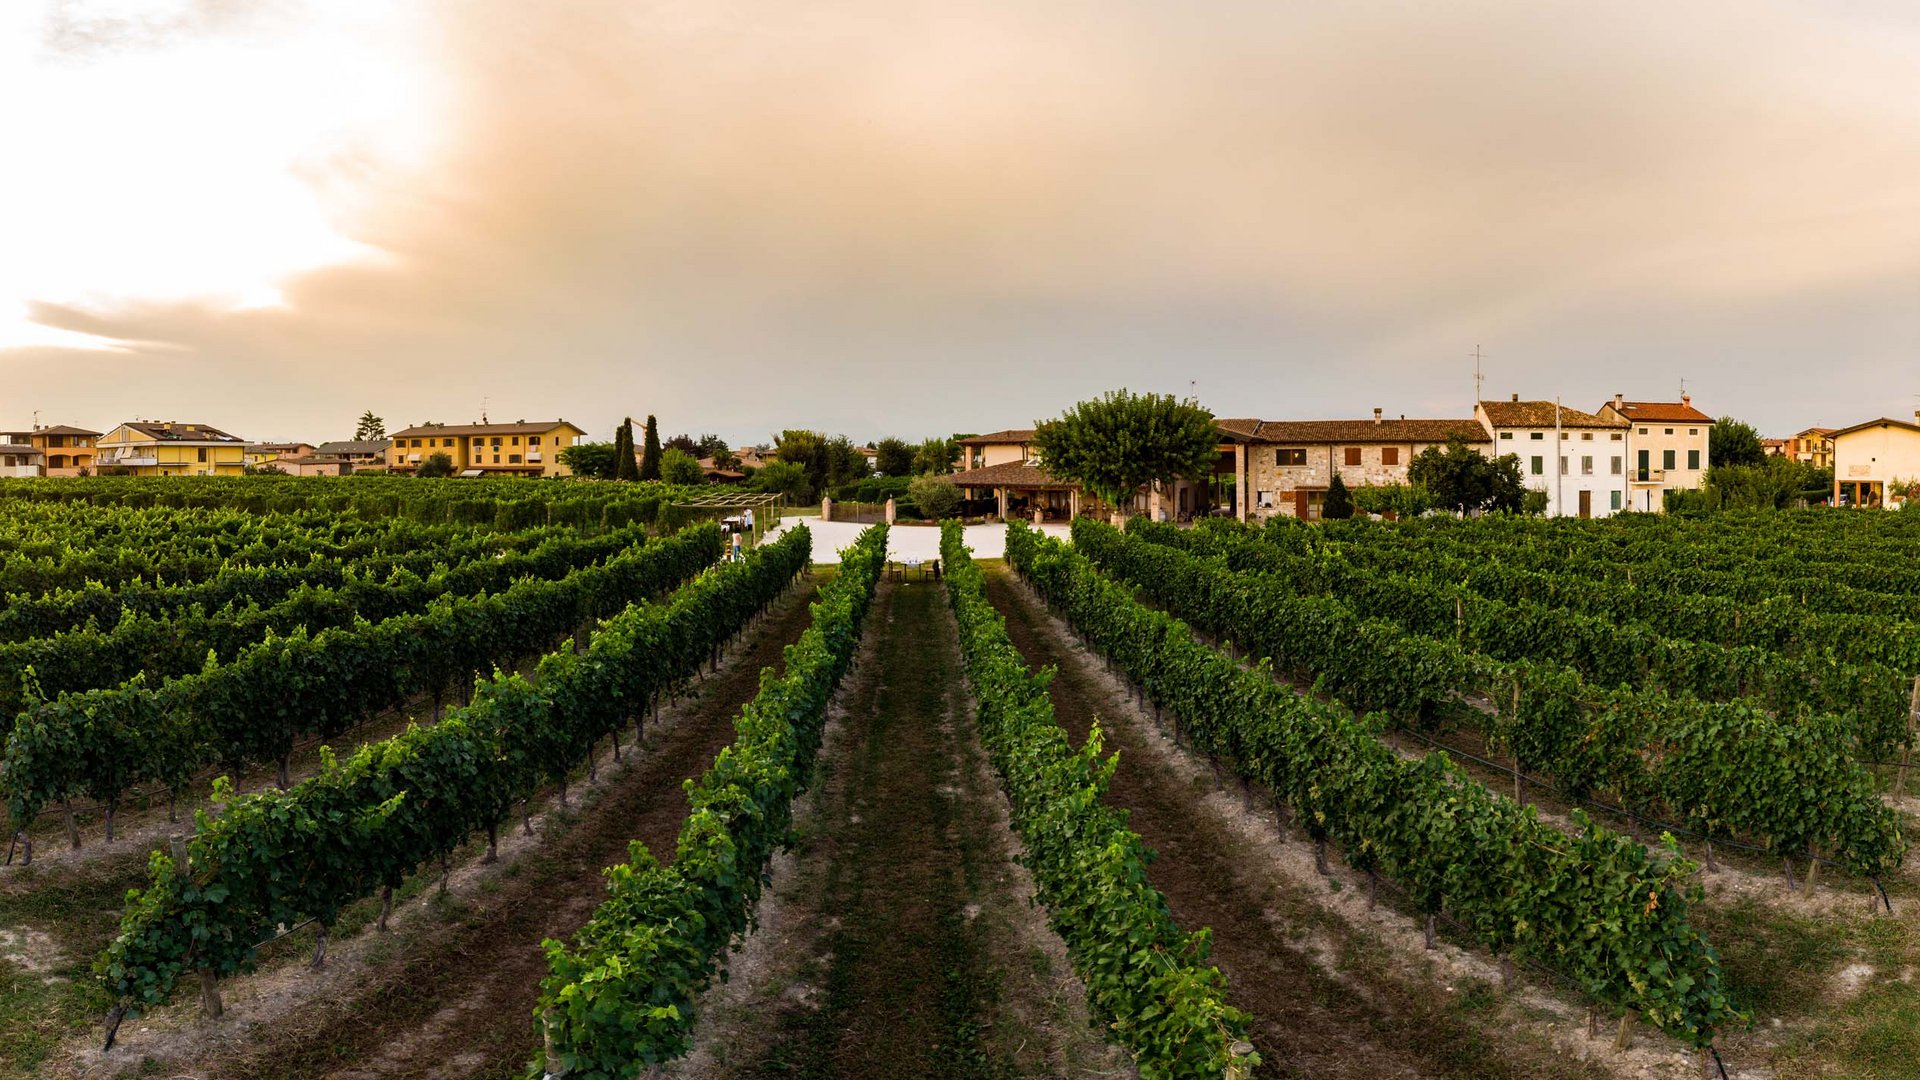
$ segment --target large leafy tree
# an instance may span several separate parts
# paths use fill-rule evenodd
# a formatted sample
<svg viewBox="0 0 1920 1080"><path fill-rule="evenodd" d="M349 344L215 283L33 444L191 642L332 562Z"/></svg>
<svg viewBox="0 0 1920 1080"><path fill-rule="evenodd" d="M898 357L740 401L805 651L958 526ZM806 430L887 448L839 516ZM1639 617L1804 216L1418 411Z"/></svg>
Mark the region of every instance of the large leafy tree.
<svg viewBox="0 0 1920 1080"><path fill-rule="evenodd" d="M557 457L576 477L599 479L613 479L616 465L615 444L607 442L577 443L563 449Z"/></svg>
<svg viewBox="0 0 1920 1080"><path fill-rule="evenodd" d="M644 443L638 473L638 479L645 481L662 479L662 449L655 417L650 414L646 418L644 434Z"/></svg>
<svg viewBox="0 0 1920 1080"><path fill-rule="evenodd" d="M803 429L787 429L776 438L776 456L779 462L798 466L806 478L806 494L797 497L810 500L833 488L867 478L869 470L866 459L847 436L828 437L824 433Z"/></svg>
<svg viewBox="0 0 1920 1080"><path fill-rule="evenodd" d="M939 475L928 473L914 478L909 485L908 496L923 516L929 519L941 519L951 516L961 501L961 490L952 482Z"/></svg>
<svg viewBox="0 0 1920 1080"><path fill-rule="evenodd" d="M888 437L875 442L875 469L886 477L904 477L914 475L915 451L913 446L898 438Z"/></svg>
<svg viewBox="0 0 1920 1080"><path fill-rule="evenodd" d="M416 469L416 476L420 478L433 478L450 477L455 473L453 458L445 452L436 452L428 456Z"/></svg>
<svg viewBox="0 0 1920 1080"><path fill-rule="evenodd" d="M1463 513L1498 510L1517 512L1522 508L1526 493L1518 457L1511 454L1493 460L1469 446L1461 436L1450 437L1447 447L1429 446L1413 459L1409 466L1408 478L1411 483L1425 489L1438 505Z"/></svg>
<svg viewBox="0 0 1920 1080"><path fill-rule="evenodd" d="M379 441L387 438L383 419L369 409L358 420L353 437L355 441Z"/></svg>
<svg viewBox="0 0 1920 1080"><path fill-rule="evenodd" d="M1717 420L1709 431L1709 462L1711 466L1755 466L1763 464L1766 458L1762 439L1752 426L1728 415Z"/></svg>
<svg viewBox="0 0 1920 1080"><path fill-rule="evenodd" d="M782 460L776 460L759 468L752 477L751 486L753 490L785 495L791 502L804 503L811 499L811 491L805 468L798 464Z"/></svg>
<svg viewBox="0 0 1920 1080"><path fill-rule="evenodd" d="M958 440L951 438L929 438L914 448L911 469L913 475L928 474L946 474L952 472L959 453Z"/></svg>
<svg viewBox="0 0 1920 1080"><path fill-rule="evenodd" d="M668 447L663 451L661 468L663 481L677 485L692 486L706 483L706 472L697 459L690 453L675 447Z"/></svg>
<svg viewBox="0 0 1920 1080"><path fill-rule="evenodd" d="M1123 388L1078 404L1058 418L1039 424L1033 442L1048 471L1058 478L1078 484L1115 506L1123 506L1140 487L1183 479L1198 481L1208 475L1214 464L1221 435L1210 413L1195 402L1161 394L1133 394Z"/></svg>

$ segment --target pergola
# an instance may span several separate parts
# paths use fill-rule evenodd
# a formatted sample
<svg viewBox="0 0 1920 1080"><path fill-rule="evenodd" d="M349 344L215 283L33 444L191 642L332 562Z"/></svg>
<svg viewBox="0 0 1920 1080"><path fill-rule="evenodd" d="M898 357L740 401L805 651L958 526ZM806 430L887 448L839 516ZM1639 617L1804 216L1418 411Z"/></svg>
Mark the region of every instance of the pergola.
<svg viewBox="0 0 1920 1080"><path fill-rule="evenodd" d="M785 498L777 493L736 491L697 496L691 499L672 504L675 509L688 510L698 513L709 512L722 517L741 512L753 511L753 525L748 542L749 547L756 546L763 538L772 521L777 520Z"/></svg>

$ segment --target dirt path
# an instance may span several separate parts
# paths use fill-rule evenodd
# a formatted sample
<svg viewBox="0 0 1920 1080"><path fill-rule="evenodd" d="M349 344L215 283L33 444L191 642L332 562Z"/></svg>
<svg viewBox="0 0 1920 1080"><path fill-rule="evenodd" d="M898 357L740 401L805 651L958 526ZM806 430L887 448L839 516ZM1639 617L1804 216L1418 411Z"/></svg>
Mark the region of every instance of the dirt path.
<svg viewBox="0 0 1920 1080"><path fill-rule="evenodd" d="M938 584L910 582L886 588L874 606L860 667L843 692L822 758L822 774L798 817L799 849L779 864L761 930L735 960L732 984L710 996L695 1056L672 1070L680 1078L971 1078L1133 1075L1127 1061L1086 1025L1083 989L1073 977L1063 949L1031 905L1032 884L1016 862L1002 798L974 734L954 629Z"/></svg>
<svg viewBox="0 0 1920 1080"><path fill-rule="evenodd" d="M780 663L782 649L808 626L811 584L784 598L746 646L699 686L700 700L667 731L649 737L650 748L620 767L603 760L600 786L590 806L578 788L580 821L510 866L391 958L364 971L352 991L255 1032L256 1042L185 1074L213 1078L448 1078L519 1077L536 1048L531 1019L538 983L548 967L539 943L546 937L563 938L583 924L604 896L601 869L626 858L629 839L640 839L659 857L670 860L687 807L681 781L697 775L734 736L732 720L757 691L761 668Z"/></svg>
<svg viewBox="0 0 1920 1080"><path fill-rule="evenodd" d="M1461 1076L1477 1077L1590 1075L1533 1047L1515 1051L1492 1044L1474 1015L1492 1009L1491 988L1406 970L1374 937L1325 910L1324 897L1268 871L1262 851L1214 808L1219 796L1203 770L1183 773L1165 764L1166 748L1149 746L1141 726L1125 721L1133 707L1116 680L1098 678L1098 668L1085 662L1062 629L1005 567L988 564L988 595L1007 619L1010 637L1031 666L1058 666L1051 690L1057 719L1079 743L1094 721L1100 719L1108 750L1121 755L1107 801L1130 811L1130 824L1158 855L1149 872L1182 927L1212 927L1215 961L1229 979L1229 1001L1253 1015L1253 1038L1265 1061L1259 1075L1346 1078Z"/></svg>

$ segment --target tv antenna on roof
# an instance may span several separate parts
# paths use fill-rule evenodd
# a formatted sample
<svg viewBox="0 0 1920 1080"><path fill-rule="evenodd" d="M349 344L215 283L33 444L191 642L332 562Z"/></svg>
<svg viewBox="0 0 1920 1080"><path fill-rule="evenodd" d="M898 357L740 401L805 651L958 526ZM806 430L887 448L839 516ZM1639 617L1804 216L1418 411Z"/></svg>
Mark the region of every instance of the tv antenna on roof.
<svg viewBox="0 0 1920 1080"><path fill-rule="evenodd" d="M487 415L488 405L490 398L483 395L483 402L482 413L480 422L484 425L490 422Z"/></svg>
<svg viewBox="0 0 1920 1080"><path fill-rule="evenodd" d="M1481 364L1482 356L1480 345L1476 344L1473 355L1475 362L1475 395L1474 400L1476 404L1484 399L1483 388L1483 376Z"/></svg>

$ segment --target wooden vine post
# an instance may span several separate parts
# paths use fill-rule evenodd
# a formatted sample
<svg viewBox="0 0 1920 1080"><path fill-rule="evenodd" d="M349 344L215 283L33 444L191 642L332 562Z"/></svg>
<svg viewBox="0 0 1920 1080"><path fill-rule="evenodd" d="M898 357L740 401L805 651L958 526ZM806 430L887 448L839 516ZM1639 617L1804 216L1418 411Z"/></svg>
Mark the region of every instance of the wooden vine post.
<svg viewBox="0 0 1920 1080"><path fill-rule="evenodd" d="M1632 1045L1633 1031L1633 1026L1637 1016L1637 1010L1630 1008L1622 1014L1613 1048L1617 1052L1624 1052Z"/></svg>

